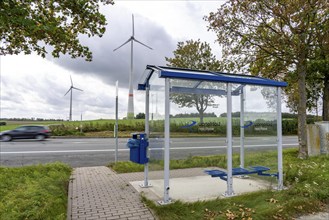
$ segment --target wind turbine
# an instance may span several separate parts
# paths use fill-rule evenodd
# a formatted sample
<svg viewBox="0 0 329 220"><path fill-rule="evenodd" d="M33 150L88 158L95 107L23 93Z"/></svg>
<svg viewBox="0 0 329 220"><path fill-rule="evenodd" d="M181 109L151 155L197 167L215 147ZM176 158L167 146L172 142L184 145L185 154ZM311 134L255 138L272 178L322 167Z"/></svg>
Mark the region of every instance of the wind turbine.
<svg viewBox="0 0 329 220"><path fill-rule="evenodd" d="M131 66L129 80L129 91L128 102L128 106L127 119L133 119L134 117L134 109L133 90L132 80L133 76L133 43L134 41L152 50L152 48L134 38L134 15L132 15L132 36L125 42L122 45L112 51L116 51L117 50L126 44L130 42L131 42Z"/></svg>
<svg viewBox="0 0 329 220"><path fill-rule="evenodd" d="M71 75L70 74L71 85L69 89L65 94L64 96L66 96L70 91L70 110L69 117L69 121L72 121L72 99L73 89L79 90L80 91L84 91L80 89L73 86L73 83Z"/></svg>

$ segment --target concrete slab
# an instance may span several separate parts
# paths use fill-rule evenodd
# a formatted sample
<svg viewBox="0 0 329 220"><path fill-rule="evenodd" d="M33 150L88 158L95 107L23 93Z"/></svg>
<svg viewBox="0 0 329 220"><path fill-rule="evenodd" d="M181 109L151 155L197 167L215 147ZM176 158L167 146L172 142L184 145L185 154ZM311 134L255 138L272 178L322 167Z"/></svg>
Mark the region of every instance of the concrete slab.
<svg viewBox="0 0 329 220"><path fill-rule="evenodd" d="M173 178L170 179L170 196L173 201L180 200L186 202L192 202L197 201L210 200L218 198L224 198L223 194L224 194L227 188L227 182L218 178L213 178L209 176L193 176L195 177ZM233 188L236 195L261 190L268 189L272 187L270 183L262 180L256 179L250 179L233 177ZM141 188L139 185L143 183L143 181L133 181L129 183L139 192L143 192L145 196L149 199L154 201L158 201L163 199L163 193L164 183L163 179L159 179L155 180L151 180L149 181L152 187L146 188Z"/></svg>

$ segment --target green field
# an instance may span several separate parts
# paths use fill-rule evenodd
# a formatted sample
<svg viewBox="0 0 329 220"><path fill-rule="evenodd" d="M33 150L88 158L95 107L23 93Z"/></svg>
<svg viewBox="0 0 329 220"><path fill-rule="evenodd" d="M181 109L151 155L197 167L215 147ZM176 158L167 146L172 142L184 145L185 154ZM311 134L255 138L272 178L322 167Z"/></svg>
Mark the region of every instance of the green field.
<svg viewBox="0 0 329 220"><path fill-rule="evenodd" d="M16 121L1 121L8 123L4 126L0 126L0 131L10 130L22 125L48 125L52 132L53 136L76 136L99 137L114 137L114 131L115 119L101 119L99 120L77 121ZM203 123L200 123L200 118L194 117L196 118L171 118L170 125L171 135L179 137L182 136L225 136L226 132L226 117L205 117ZM135 119L133 120L121 119L118 121L119 137L129 137L132 133L145 131L145 119ZM275 122L258 119L254 121L254 127L258 124L260 126L265 124L268 128L264 131L260 131L256 132L256 129L252 128L245 129L245 134L250 136L269 135L276 135L276 126ZM297 135L297 119L284 119L282 123L283 129L283 135ZM164 120L155 120L150 122L150 132L164 132ZM240 122L239 118L232 118L233 131L233 135L238 136L240 132ZM193 120L198 123L194 126L188 127L183 127L191 124Z"/></svg>
<svg viewBox="0 0 329 220"><path fill-rule="evenodd" d="M76 128L81 126L82 124L82 127L86 127L92 125L95 127L100 126L111 124L114 125L116 120L112 119L100 119L98 120L75 121L25 121L19 121L3 120L3 122L7 122L5 126L0 126L0 131L10 130L22 125L39 125L56 126L63 125ZM140 119L128 120L123 119L119 120L119 125L131 126L135 126L135 125L140 123L144 124L144 119ZM113 126L111 129L113 130Z"/></svg>

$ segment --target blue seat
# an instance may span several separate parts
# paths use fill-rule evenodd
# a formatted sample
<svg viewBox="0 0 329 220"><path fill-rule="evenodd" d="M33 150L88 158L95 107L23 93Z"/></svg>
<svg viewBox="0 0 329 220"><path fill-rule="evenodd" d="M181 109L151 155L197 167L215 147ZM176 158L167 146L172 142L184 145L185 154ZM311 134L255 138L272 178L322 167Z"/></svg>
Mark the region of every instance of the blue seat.
<svg viewBox="0 0 329 220"><path fill-rule="evenodd" d="M274 174L266 173L263 172L270 170L270 168L262 166L253 166L249 168L251 169L239 168L233 168L232 171L232 175L244 175L255 174L265 176L273 176L278 177L278 173ZM205 170L204 172L211 176L212 177L218 177L223 180L227 181L227 174L225 171L217 170Z"/></svg>

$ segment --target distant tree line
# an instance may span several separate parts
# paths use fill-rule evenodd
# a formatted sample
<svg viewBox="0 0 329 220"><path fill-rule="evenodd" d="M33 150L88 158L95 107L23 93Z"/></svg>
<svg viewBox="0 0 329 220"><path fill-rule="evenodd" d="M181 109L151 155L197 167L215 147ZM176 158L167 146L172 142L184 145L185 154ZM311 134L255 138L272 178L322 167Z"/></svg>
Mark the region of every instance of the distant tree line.
<svg viewBox="0 0 329 220"><path fill-rule="evenodd" d="M0 120L13 121L65 121L62 119L51 119L37 118L31 117L33 118L0 118Z"/></svg>
<svg viewBox="0 0 329 220"><path fill-rule="evenodd" d="M181 114L171 115L172 118L189 118L200 117L200 114L198 113L188 113L190 114L186 113L179 113ZM203 116L206 117L217 117L217 115L213 112L211 113L203 113Z"/></svg>
<svg viewBox="0 0 329 220"><path fill-rule="evenodd" d="M198 113L179 113L181 114L171 115L169 116L172 118L191 118L200 117L200 114ZM145 114L143 113L138 113L135 117L135 119L145 119ZM203 116L206 117L217 117L215 113L211 112L213 113L203 113Z"/></svg>
<svg viewBox="0 0 329 220"><path fill-rule="evenodd" d="M232 112L232 117L240 117L240 112ZM227 113L222 113L221 115L220 113L220 117L227 117Z"/></svg>
<svg viewBox="0 0 329 220"><path fill-rule="evenodd" d="M138 113L135 117L135 119L145 119L145 113Z"/></svg>

